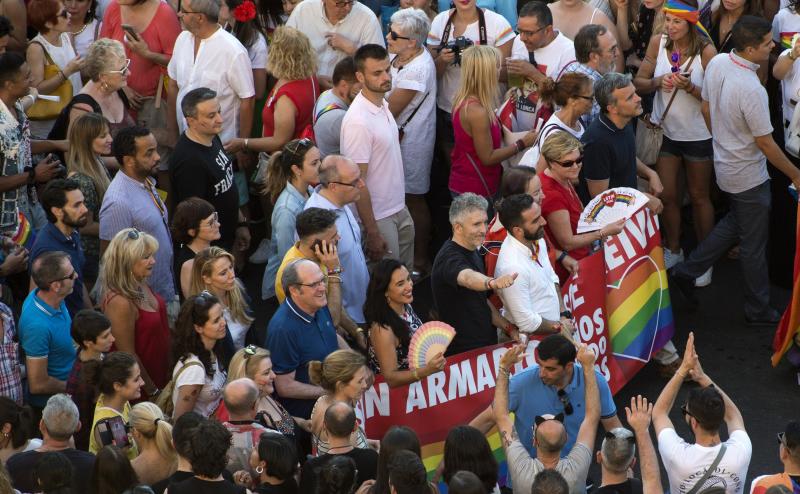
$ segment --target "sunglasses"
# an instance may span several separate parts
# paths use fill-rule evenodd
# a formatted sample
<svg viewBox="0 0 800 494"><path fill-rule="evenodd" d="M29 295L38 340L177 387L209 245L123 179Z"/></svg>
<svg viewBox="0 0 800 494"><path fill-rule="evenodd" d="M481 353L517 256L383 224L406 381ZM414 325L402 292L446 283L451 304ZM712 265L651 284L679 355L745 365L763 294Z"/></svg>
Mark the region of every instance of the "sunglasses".
<svg viewBox="0 0 800 494"><path fill-rule="evenodd" d="M257 351L258 347L255 345L251 344L246 346L243 350L244 354L244 359L246 360L255 355Z"/></svg>
<svg viewBox="0 0 800 494"><path fill-rule="evenodd" d="M127 233L127 238L130 240L138 240L140 236L140 232L135 228L131 228Z"/></svg>
<svg viewBox="0 0 800 494"><path fill-rule="evenodd" d="M610 431L608 431L604 433L604 438L609 440L622 439L623 439L635 444L635 436L632 435L628 436L620 437Z"/></svg>
<svg viewBox="0 0 800 494"><path fill-rule="evenodd" d="M312 140L308 138L304 138L292 141L291 141L285 145L285 149L297 157L299 151L301 147L305 150L310 149L314 144Z"/></svg>
<svg viewBox="0 0 800 494"><path fill-rule="evenodd" d="M552 162L557 164L562 167L566 168L570 168L577 165L582 165L582 163L584 156L582 155L577 158L578 159L573 160L563 161L552 160Z"/></svg>
<svg viewBox="0 0 800 494"><path fill-rule="evenodd" d="M74 280L78 278L78 276L77 271L73 269L72 273L64 277L53 280L53 282L59 282L64 281L70 279Z"/></svg>
<svg viewBox="0 0 800 494"><path fill-rule="evenodd" d="M696 418L688 409L688 404L685 403L681 405L680 409L684 417L689 416L695 418Z"/></svg>
<svg viewBox="0 0 800 494"><path fill-rule="evenodd" d="M411 40L411 38L410 37L402 36L398 34L394 31L390 29L389 35L390 33L390 38L395 41L399 39L407 40Z"/></svg>
<svg viewBox="0 0 800 494"><path fill-rule="evenodd" d="M573 414L574 410L572 405L565 391L562 389L557 391L557 395L564 408L564 412L567 416Z"/></svg>
<svg viewBox="0 0 800 494"><path fill-rule="evenodd" d="M124 75L125 74L129 71L129 67L131 63L131 60L126 58L124 67L122 69L118 70L110 70L106 72L111 73L116 73Z"/></svg>

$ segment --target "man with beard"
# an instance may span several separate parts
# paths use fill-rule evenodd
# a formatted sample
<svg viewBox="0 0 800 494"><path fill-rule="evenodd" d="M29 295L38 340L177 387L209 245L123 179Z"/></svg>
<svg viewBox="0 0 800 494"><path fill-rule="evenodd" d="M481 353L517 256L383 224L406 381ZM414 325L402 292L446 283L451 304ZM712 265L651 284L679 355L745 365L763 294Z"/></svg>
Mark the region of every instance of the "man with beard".
<svg viewBox="0 0 800 494"><path fill-rule="evenodd" d="M66 297L65 302L70 315L74 317L79 310L92 308L91 301L83 281L83 270L85 259L78 230L86 225L88 220L88 209L84 201L84 196L76 181L67 179L56 179L49 182L42 193L41 201L49 223L39 231L31 250L30 258L34 261L43 253L54 251L63 251L69 256L76 275L72 292ZM32 280L31 285L33 289L36 285Z"/></svg>
<svg viewBox="0 0 800 494"><path fill-rule="evenodd" d="M113 153L120 165L120 169L109 186L104 196L99 215L99 236L101 240L101 254L104 252L112 238L120 231L126 228L131 228L148 233L158 240L159 247L155 255L156 262L149 280L150 287L168 303L177 302L175 285L172 271L173 261L173 250L167 209L156 187L152 177L156 172L160 158L155 137L148 129L137 126L120 129L113 142Z"/></svg>
<svg viewBox="0 0 800 494"><path fill-rule="evenodd" d="M500 221L506 227L508 234L501 246L495 270L495 276L501 276L512 273L519 273L513 285L499 292L506 317L518 327L521 333L531 333L546 334L564 331L568 334L573 334L572 315L564 306L558 279L549 261L547 247L544 237L544 226L547 222L542 215L541 208L529 194L516 194L502 199L497 205Z"/></svg>
<svg viewBox="0 0 800 494"><path fill-rule="evenodd" d="M356 204L358 213L366 234L366 254L373 260L389 257L401 260L409 267L413 266L414 242L414 223L405 204L404 172L397 124L385 99L385 94L392 89L389 55L383 46L368 43L357 50L354 57L357 81L362 84L362 90L354 99L342 121L341 136L341 153L359 165L365 185Z"/></svg>

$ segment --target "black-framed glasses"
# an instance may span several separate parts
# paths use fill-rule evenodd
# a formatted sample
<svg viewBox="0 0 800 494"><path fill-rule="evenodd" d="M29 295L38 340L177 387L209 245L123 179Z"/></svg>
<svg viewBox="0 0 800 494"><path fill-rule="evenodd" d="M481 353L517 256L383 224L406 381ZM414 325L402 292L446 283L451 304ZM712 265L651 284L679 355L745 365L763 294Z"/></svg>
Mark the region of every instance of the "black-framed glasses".
<svg viewBox="0 0 800 494"><path fill-rule="evenodd" d="M327 284L327 276L322 275L324 276L319 280L315 282L309 283L297 283L297 285L301 286L310 287L308 288L314 289L318 288Z"/></svg>
<svg viewBox="0 0 800 494"><path fill-rule="evenodd" d="M547 28L549 26L545 26L533 31L520 30L516 30L516 34L523 36L530 37L535 35Z"/></svg>
<svg viewBox="0 0 800 494"><path fill-rule="evenodd" d="M582 162L584 157L585 156L581 155L579 157L574 160L560 161L555 160L551 160L552 162L557 164L562 167L566 168L570 168L577 165L582 165Z"/></svg>
<svg viewBox="0 0 800 494"><path fill-rule="evenodd" d="M356 188L359 186L362 181L362 180L361 176L359 178L350 183L338 181L331 181L327 183L329 184L335 184Z"/></svg>
<svg viewBox="0 0 800 494"><path fill-rule="evenodd" d="M125 64L123 68L118 70L112 70L106 71L109 73L126 74L129 70L130 65L131 63L131 59L127 58L125 60Z"/></svg>
<svg viewBox="0 0 800 494"><path fill-rule="evenodd" d="M579 98L581 98L589 101L593 101L594 99L594 95L588 96L577 94L573 96Z"/></svg>
<svg viewBox="0 0 800 494"><path fill-rule="evenodd" d="M557 391L557 395L561 403L564 408L564 413L567 415L571 415L574 411L573 406L570 401L567 395L565 390L561 389Z"/></svg>
<svg viewBox="0 0 800 494"><path fill-rule="evenodd" d="M390 30L389 34L391 39L396 41L396 40L400 39L407 40L411 40L411 38L406 36L402 36L398 34L393 30Z"/></svg>
<svg viewBox="0 0 800 494"><path fill-rule="evenodd" d="M688 409L688 405L689 404L685 403L681 405L680 409L684 417L689 416L695 418L696 418Z"/></svg>
<svg viewBox="0 0 800 494"><path fill-rule="evenodd" d="M74 280L78 278L78 274L76 270L74 268L73 271L68 275L52 281L55 282L59 282L64 281L70 279Z"/></svg>

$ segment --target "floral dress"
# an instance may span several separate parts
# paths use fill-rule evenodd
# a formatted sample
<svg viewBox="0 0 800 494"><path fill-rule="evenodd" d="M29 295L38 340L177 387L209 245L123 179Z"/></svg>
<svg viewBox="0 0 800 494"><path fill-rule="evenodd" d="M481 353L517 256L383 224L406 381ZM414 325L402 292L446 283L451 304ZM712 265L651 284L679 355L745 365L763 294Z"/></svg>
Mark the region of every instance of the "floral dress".
<svg viewBox="0 0 800 494"><path fill-rule="evenodd" d="M405 305L405 309L401 319L405 322L409 332L409 338L422 326L422 322L410 305ZM402 344L396 347L396 354L398 366L397 370L409 370L408 355L408 347ZM370 342L368 351L369 355L369 360L368 364L375 374L380 374L380 366L374 348Z"/></svg>

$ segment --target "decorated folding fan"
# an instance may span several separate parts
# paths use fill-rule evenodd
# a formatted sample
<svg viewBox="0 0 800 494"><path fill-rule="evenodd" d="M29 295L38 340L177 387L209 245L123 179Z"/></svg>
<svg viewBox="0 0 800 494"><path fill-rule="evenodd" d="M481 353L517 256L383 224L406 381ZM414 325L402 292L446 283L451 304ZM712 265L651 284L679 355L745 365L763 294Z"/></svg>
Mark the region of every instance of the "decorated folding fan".
<svg viewBox="0 0 800 494"><path fill-rule="evenodd" d="M648 197L636 189L624 187L616 187L595 196L584 209L580 216L577 228L577 233L583 233L598 230L621 219L628 219L649 201Z"/></svg>
<svg viewBox="0 0 800 494"><path fill-rule="evenodd" d="M412 370L422 368L439 353L444 353L452 340L455 336L456 332L453 327L443 322L437 321L431 321L426 323L416 330L410 341L408 355L409 366Z"/></svg>

